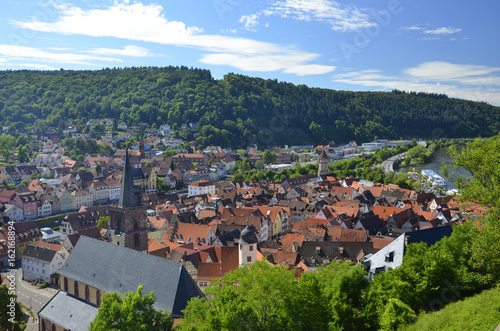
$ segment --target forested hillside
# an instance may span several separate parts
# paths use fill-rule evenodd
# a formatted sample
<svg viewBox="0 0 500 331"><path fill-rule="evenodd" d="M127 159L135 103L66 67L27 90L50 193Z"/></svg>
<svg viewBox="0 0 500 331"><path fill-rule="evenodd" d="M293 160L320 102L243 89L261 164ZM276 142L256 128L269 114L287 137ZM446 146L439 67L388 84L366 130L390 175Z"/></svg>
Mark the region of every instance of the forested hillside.
<svg viewBox="0 0 500 331"><path fill-rule="evenodd" d="M221 80L215 80L208 70L173 67L106 69L95 71L0 71L0 125L10 127L9 131L14 132L20 128L33 128L40 133L51 127L60 130L66 126L65 119L82 128L88 119L115 118L129 123L133 121L161 124L167 122L177 129L183 123L199 123L199 143L203 146L214 144L235 147L242 147L254 142L260 145L312 143L324 143L330 140L345 142L353 139L363 142L376 138L423 137L427 138L492 136L500 131L500 108L488 104L448 98L444 95L395 91L391 92L357 92L329 90L232 74L228 74ZM194 132L185 131L185 139L191 140Z"/></svg>

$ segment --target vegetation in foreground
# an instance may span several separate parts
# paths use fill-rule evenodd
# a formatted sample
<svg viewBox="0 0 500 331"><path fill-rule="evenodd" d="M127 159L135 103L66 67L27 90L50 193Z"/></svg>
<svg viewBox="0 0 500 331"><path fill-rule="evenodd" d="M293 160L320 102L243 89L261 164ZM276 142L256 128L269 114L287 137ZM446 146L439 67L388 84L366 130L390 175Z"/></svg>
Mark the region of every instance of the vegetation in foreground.
<svg viewBox="0 0 500 331"><path fill-rule="evenodd" d="M485 217L472 218L460 225L455 225L452 235L429 247L422 243L409 245L402 265L396 269L377 274L372 282L368 282L365 277L366 272L361 266L342 261L323 266L296 279L291 271L261 262L245 266L224 276L220 283L216 281L205 292L215 298L208 300L197 298L191 300L186 308L184 321L178 326L180 330L251 330L395 330L414 323L419 315L441 309L450 303L495 287L500 281L500 203L500 135L485 140L477 139L459 152L451 148L455 159L454 166L468 170L472 174L471 178L458 177L456 183L464 199L488 207ZM489 317L499 312L490 312Z"/></svg>
<svg viewBox="0 0 500 331"><path fill-rule="evenodd" d="M481 293L465 300L449 304L442 310L430 313L426 313L419 316L415 324L408 326L403 330L408 331L435 330L461 331L465 330L470 331L481 331L485 330L492 331L500 324L500 286L493 289L484 291Z"/></svg>

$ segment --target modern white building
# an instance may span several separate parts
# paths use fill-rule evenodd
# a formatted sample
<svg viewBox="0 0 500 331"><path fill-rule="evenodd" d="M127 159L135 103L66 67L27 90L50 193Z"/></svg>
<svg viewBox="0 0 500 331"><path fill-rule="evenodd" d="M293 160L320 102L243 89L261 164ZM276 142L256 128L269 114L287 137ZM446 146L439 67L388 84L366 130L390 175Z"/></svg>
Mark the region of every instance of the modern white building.
<svg viewBox="0 0 500 331"><path fill-rule="evenodd" d="M42 241L47 243L60 244L63 240L67 236L59 232L55 231L48 227L43 227L45 228L41 228L42 236L43 234Z"/></svg>
<svg viewBox="0 0 500 331"><path fill-rule="evenodd" d="M58 252L54 250L31 245L28 245L21 255L21 263L23 275L23 279L29 281L36 281L44 283L50 283L50 276L59 271L65 262L65 258Z"/></svg>
<svg viewBox="0 0 500 331"><path fill-rule="evenodd" d="M201 181L196 181L191 183L188 187L188 196L195 196L205 194L215 194L215 185L212 181L206 180L199 180Z"/></svg>

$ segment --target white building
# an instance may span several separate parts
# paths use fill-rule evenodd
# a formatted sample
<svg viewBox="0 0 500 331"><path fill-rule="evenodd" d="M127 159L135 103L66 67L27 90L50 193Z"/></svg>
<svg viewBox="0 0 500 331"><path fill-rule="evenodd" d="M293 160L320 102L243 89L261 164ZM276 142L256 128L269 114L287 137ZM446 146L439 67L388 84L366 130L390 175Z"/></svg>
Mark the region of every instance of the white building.
<svg viewBox="0 0 500 331"><path fill-rule="evenodd" d="M405 236L406 235L402 234L383 248L374 254L366 257L362 264L368 268L369 272L369 277L372 278L376 274L380 272L385 271L389 268L393 268L394 269L398 267L402 264L405 251Z"/></svg>
<svg viewBox="0 0 500 331"><path fill-rule="evenodd" d="M48 243L58 244L63 241L63 240L66 236L59 232L55 231L48 227L45 227L40 229L42 233L43 237L42 236L42 241Z"/></svg>
<svg viewBox="0 0 500 331"><path fill-rule="evenodd" d="M248 226L241 232L240 238L238 242L239 248L239 265L241 266L247 263L254 263L257 259L257 237L254 231Z"/></svg>
<svg viewBox="0 0 500 331"><path fill-rule="evenodd" d="M43 197L39 200L38 209L38 216L40 217L44 216L48 216L52 214L52 205L49 200L44 197Z"/></svg>
<svg viewBox="0 0 500 331"><path fill-rule="evenodd" d="M212 181L206 180L199 180L201 181L196 181L191 183L188 187L188 196L195 196L205 194L215 194L215 185Z"/></svg>
<svg viewBox="0 0 500 331"><path fill-rule="evenodd" d="M121 190L121 183L113 179L105 179L104 182L108 187L109 191L109 200L111 201L115 201L119 200L119 198Z"/></svg>
<svg viewBox="0 0 500 331"><path fill-rule="evenodd" d="M5 210L3 214L4 217L8 217L9 219L10 220L15 222L18 221L23 221L24 217L23 213L23 209L11 204L5 204Z"/></svg>
<svg viewBox="0 0 500 331"><path fill-rule="evenodd" d="M61 253L51 249L30 245L28 245L23 252L21 256L21 263L23 275L23 279L29 281L36 281L44 283L50 283L50 279L51 275L58 272L64 264L65 259Z"/></svg>

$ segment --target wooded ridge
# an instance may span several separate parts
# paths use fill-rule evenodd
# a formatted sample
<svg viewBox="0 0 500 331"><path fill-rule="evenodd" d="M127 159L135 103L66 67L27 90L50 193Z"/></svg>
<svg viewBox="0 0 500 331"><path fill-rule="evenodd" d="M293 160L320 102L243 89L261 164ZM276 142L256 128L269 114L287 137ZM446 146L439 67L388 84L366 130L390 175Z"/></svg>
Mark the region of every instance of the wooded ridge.
<svg viewBox="0 0 500 331"><path fill-rule="evenodd" d="M109 118L130 123L134 121L160 125L167 122L175 129L180 129L182 123L198 123L198 137L194 137L195 130L187 129L182 139L189 141L195 138L201 146L214 145L245 147L249 144L270 145L325 143L332 140L342 142L353 140L364 142L377 138L420 137L424 138L493 136L500 131L500 108L486 103L449 98L445 95L399 91L385 92L357 92L322 89L229 73L219 80L214 79L209 70L170 66L78 71L67 70L53 71L0 71L0 125L14 130L35 128L39 132L52 128L60 130L68 124L64 120L83 128L88 120Z"/></svg>

